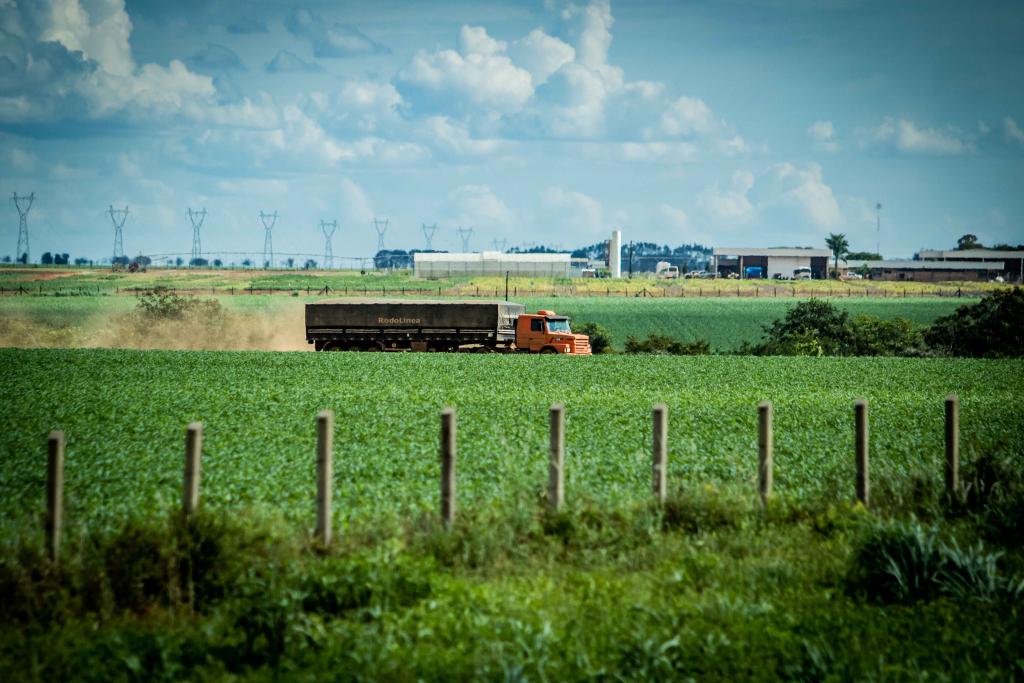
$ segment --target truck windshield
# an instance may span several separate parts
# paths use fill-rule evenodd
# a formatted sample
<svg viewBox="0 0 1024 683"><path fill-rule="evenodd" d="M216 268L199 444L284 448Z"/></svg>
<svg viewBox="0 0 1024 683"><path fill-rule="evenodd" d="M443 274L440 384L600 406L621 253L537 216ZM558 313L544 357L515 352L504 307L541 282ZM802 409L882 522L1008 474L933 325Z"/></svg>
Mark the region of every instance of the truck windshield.
<svg viewBox="0 0 1024 683"><path fill-rule="evenodd" d="M560 332L569 333L570 331L569 323L567 319L556 320L548 319L547 322L549 332Z"/></svg>

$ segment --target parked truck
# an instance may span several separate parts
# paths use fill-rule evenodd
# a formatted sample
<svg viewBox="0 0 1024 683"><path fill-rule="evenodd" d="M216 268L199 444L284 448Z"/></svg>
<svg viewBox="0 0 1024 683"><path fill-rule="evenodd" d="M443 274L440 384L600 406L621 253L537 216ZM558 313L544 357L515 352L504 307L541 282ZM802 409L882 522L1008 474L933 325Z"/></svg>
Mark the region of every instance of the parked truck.
<svg viewBox="0 0 1024 683"><path fill-rule="evenodd" d="M541 310L534 314L526 314L524 305L502 301L462 301L339 299L306 304L306 339L318 351L458 351L558 353L590 356L591 350L588 336L571 333L568 318L549 310Z"/></svg>

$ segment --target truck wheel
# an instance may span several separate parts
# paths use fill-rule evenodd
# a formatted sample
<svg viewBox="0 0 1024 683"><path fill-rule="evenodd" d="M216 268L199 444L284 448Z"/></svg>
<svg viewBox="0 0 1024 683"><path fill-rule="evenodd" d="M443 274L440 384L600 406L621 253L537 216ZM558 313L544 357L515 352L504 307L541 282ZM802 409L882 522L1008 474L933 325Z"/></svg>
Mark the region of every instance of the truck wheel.
<svg viewBox="0 0 1024 683"><path fill-rule="evenodd" d="M541 349L540 353L545 354L554 354L558 351L554 348L549 346Z"/></svg>

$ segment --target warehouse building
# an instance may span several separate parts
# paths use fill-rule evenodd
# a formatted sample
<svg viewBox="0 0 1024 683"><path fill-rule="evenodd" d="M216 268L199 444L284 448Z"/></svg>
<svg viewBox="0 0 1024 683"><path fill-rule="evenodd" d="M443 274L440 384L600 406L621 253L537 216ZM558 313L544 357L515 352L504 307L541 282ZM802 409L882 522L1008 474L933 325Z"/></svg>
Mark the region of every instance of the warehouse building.
<svg viewBox="0 0 1024 683"><path fill-rule="evenodd" d="M566 278L571 275L571 258L569 253L506 253L494 251L486 251L477 253L414 253L414 273L416 277L431 279L455 276L501 276L507 273L513 276Z"/></svg>
<svg viewBox="0 0 1024 683"><path fill-rule="evenodd" d="M943 262L948 264L959 263L979 263L992 265L997 262L1003 262L1004 269L994 274L1000 275L1010 282L1020 282L1022 271L1024 267L1024 251L1014 250L971 249L963 250L923 250L917 256L922 260L932 262Z"/></svg>
<svg viewBox="0 0 1024 683"><path fill-rule="evenodd" d="M827 249L799 248L762 248L714 247L712 257L711 269L724 277L734 273L743 278L749 277L760 268L760 277L770 279L777 276L792 278L798 269L810 269L812 279L825 279L828 271L828 262L831 252Z"/></svg>
<svg viewBox="0 0 1024 683"><path fill-rule="evenodd" d="M840 260L840 274L851 272L860 273L867 271L871 280L936 282L941 281L988 281L1003 273L1005 265L1002 261L962 261L954 262L915 260Z"/></svg>

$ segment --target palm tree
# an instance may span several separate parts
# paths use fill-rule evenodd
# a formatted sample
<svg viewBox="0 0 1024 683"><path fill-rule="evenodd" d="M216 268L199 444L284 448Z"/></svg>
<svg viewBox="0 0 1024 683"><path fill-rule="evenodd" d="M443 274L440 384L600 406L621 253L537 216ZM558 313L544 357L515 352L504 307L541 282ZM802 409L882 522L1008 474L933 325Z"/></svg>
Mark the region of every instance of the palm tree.
<svg viewBox="0 0 1024 683"><path fill-rule="evenodd" d="M830 233L825 241L827 246L833 253L835 265L834 270L838 275L838 260L841 256L845 256L849 250L849 244L844 233Z"/></svg>

